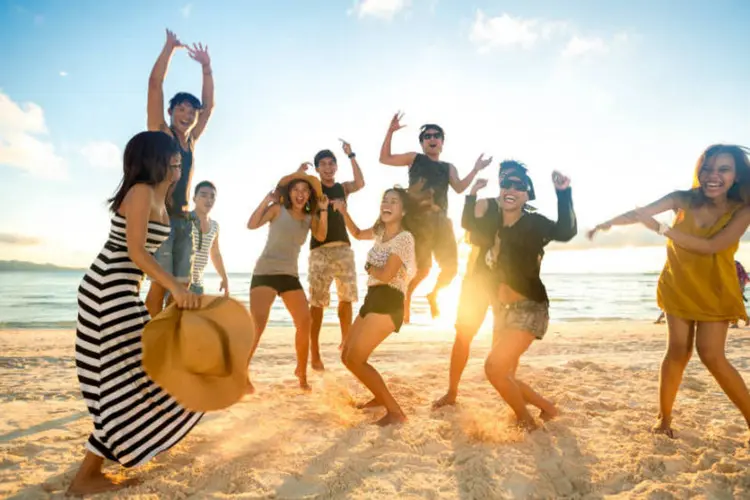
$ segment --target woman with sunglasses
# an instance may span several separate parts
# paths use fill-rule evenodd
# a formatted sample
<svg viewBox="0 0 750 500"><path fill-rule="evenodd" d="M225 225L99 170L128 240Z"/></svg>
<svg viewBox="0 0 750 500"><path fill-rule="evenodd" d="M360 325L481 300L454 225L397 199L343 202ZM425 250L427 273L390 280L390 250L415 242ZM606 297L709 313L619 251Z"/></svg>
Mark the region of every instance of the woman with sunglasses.
<svg viewBox="0 0 750 500"><path fill-rule="evenodd" d="M734 259L741 238L750 224L750 161L747 150L737 145L720 145L708 147L698 160L695 170L693 188L687 191L676 191L640 209L625 213L596 226L589 234L590 238L614 225L626 225L640 222L667 239L667 259L657 286L657 303L666 315L668 330L667 349L662 362L659 383L659 416L653 431L673 438L672 410L684 371L691 357L694 343L701 360L729 398L738 407L750 428L750 394L742 377L724 355L729 323L747 317ZM674 211L676 215L672 226L656 221L653 216L667 211Z"/></svg>
<svg viewBox="0 0 750 500"><path fill-rule="evenodd" d="M542 340L547 330L549 319L549 301L545 287L540 278L541 255L545 246L552 241L568 242L577 234L577 223L573 208L570 179L555 171L552 177L558 200L558 221L553 221L535 212L527 203L535 198L533 183L525 172L511 172L500 182L500 218L495 235L495 245L486 254L487 264L492 270L497 303L494 313L493 346L484 366L488 379L515 413L519 427L532 432L538 426L526 407L528 403L541 410L540 418L546 421L556 416L558 411L554 404L537 393L526 384L515 377L520 358L535 340Z"/></svg>

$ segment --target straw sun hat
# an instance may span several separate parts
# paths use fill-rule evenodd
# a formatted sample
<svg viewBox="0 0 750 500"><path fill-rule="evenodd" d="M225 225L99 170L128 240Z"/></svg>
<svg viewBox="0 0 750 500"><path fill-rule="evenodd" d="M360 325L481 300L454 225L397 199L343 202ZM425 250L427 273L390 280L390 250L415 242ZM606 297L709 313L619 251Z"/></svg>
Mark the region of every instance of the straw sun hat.
<svg viewBox="0 0 750 500"><path fill-rule="evenodd" d="M297 172L285 176L278 182L278 187L281 188L285 187L295 180L299 180L307 182L312 188L315 193L317 199L323 198L323 193L321 181L316 177L302 172Z"/></svg>
<svg viewBox="0 0 750 500"><path fill-rule="evenodd" d="M251 350L255 336L255 329L251 315L241 303L229 297L201 296L201 308L193 310L182 310L172 304L147 324L142 334L143 350L143 367L148 376L186 409L198 412L219 410L230 406L241 399L246 392L248 381L247 369Z"/></svg>

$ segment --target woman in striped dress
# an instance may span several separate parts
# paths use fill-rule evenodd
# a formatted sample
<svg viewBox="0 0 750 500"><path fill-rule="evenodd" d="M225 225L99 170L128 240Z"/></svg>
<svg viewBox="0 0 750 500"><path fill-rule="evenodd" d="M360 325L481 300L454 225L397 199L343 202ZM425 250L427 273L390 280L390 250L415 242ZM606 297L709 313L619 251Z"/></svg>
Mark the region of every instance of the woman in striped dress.
<svg viewBox="0 0 750 500"><path fill-rule="evenodd" d="M94 429L88 440L86 455L69 488L69 494L82 495L122 488L127 485L103 474L102 467L105 458L129 467L143 464L160 452L168 449L186 435L202 416L184 409L147 377L142 367L141 334L150 317L138 293L144 272L171 292L178 307L190 309L198 307L200 299L159 266L152 255L169 234L169 219L165 205L167 190L180 176L180 154L175 142L163 132L141 132L129 141L124 154L124 175L117 193L110 201L112 216L110 233L103 248L85 275L78 290L78 313L76 347L76 364L83 397L94 420Z"/></svg>

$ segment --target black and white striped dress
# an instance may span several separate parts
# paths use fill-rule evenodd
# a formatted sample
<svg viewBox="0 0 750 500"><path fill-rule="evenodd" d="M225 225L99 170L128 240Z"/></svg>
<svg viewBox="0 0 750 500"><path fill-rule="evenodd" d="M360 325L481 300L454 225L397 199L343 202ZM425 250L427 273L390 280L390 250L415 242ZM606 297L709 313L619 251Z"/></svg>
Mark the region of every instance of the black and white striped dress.
<svg viewBox="0 0 750 500"><path fill-rule="evenodd" d="M94 430L87 443L87 448L96 455L118 462L126 467L141 465L178 442L197 424L203 414L191 412L183 408L147 376L142 367L142 331L150 317L139 295L139 285L144 274L128 257L125 232L125 218L117 214L112 217L111 228L107 242L83 278L78 291L78 312L76 346L76 366L83 397L94 420ZM169 226L156 222L148 222L146 249L152 254L169 236Z"/></svg>

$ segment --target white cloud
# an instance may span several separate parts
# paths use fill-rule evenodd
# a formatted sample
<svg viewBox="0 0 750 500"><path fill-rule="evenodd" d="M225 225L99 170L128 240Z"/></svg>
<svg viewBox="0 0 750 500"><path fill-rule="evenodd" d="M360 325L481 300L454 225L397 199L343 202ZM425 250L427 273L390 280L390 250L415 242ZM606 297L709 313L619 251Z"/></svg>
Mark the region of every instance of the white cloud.
<svg viewBox="0 0 750 500"><path fill-rule="evenodd" d="M0 164L22 169L40 177L55 178L63 178L66 173L66 163L64 159L57 155L52 144L39 139L34 136L47 134L43 111L41 107L33 103L27 103L20 105L11 100L10 97L0 91Z"/></svg>
<svg viewBox="0 0 750 500"><path fill-rule="evenodd" d="M187 18L191 15L192 9L192 5L193 4L189 3L188 4L181 8L180 11L183 17Z"/></svg>
<svg viewBox="0 0 750 500"><path fill-rule="evenodd" d="M59 76L64 77L68 76L68 72L64 71L60 71L59 74Z"/></svg>
<svg viewBox="0 0 750 500"><path fill-rule="evenodd" d="M92 141L87 144L81 149L81 153L85 156L90 165L97 168L112 169L119 169L122 165L122 154L116 145L107 141Z"/></svg>
<svg viewBox="0 0 750 500"><path fill-rule="evenodd" d="M480 51L486 52L496 48L508 48L518 46L527 49L535 45L542 33L539 20L515 18L505 13L498 17L489 17L482 11L478 9L476 17L470 33L470 40L477 45Z"/></svg>
<svg viewBox="0 0 750 500"><path fill-rule="evenodd" d="M610 50L604 40L598 37L581 37L575 34L569 41L561 53L562 57L569 58L579 57L589 55L600 55L605 54Z"/></svg>
<svg viewBox="0 0 750 500"><path fill-rule="evenodd" d="M388 20L392 18L410 4L410 0L357 0L353 9L350 13L356 13L359 18L370 16L377 18Z"/></svg>

